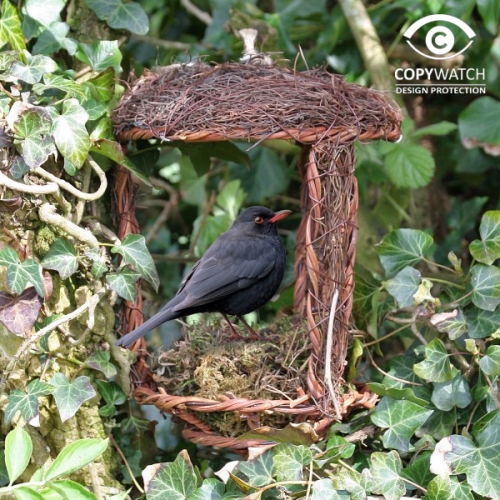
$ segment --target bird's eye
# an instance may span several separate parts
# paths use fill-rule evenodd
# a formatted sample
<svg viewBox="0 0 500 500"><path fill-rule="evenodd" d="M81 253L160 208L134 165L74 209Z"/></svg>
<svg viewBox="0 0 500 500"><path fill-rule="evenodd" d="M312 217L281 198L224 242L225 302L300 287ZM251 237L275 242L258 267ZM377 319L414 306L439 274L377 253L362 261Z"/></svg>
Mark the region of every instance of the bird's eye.
<svg viewBox="0 0 500 500"><path fill-rule="evenodd" d="M254 221L255 223L260 225L261 224L265 221L264 220L261 216L256 216L258 217L255 217Z"/></svg>

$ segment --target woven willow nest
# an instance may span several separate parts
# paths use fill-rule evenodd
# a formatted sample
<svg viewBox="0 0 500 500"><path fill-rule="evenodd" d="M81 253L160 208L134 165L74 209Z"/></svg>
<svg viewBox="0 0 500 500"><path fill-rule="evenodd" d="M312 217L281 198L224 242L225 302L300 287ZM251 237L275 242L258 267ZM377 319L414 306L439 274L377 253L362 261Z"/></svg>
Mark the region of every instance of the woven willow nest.
<svg viewBox="0 0 500 500"><path fill-rule="evenodd" d="M319 436L324 435L332 423L354 408L373 406L376 397L368 393L349 392L341 394L340 388L349 339L348 330L352 306L353 274L357 228L358 191L354 171L355 161L353 141L380 139L395 141L400 137L401 113L381 92L348 83L341 77L322 70L300 72L278 67L233 63L214 65L198 64L176 65L145 72L143 76L133 81L114 113L115 132L122 141L155 138L167 141L198 142L228 140L261 141L267 139L293 140L302 146L299 167L302 180L301 203L303 217L297 235L295 268L296 282L294 294L295 320L303 326L308 339L307 372L293 392L276 399L240 397L230 391L211 398L189 395L170 394L153 379L143 355L133 371L134 398L141 404L154 404L161 410L177 416L187 424L183 432L184 437L198 443L243 449L256 443L252 440L238 440L236 436L222 435L201 416L208 413L230 412L243 417L251 430L263 424L262 415L269 413L287 415L287 421L311 423ZM123 223L133 219L133 196L125 197L122 192L130 175L122 171L117 181L122 194L117 198L121 224L134 232L133 224ZM142 321L139 304L127 304L123 333L131 331Z"/></svg>

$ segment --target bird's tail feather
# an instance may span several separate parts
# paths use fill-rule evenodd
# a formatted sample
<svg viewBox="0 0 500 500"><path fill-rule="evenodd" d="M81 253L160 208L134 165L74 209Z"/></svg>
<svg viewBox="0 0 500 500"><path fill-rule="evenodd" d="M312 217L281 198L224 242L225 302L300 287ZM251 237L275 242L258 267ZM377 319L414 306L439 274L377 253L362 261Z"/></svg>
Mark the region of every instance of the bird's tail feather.
<svg viewBox="0 0 500 500"><path fill-rule="evenodd" d="M140 338L153 329L165 322L178 317L178 313L172 311L172 306L161 310L155 315L143 324L131 332L120 338L116 343L117 346L129 347L135 343Z"/></svg>

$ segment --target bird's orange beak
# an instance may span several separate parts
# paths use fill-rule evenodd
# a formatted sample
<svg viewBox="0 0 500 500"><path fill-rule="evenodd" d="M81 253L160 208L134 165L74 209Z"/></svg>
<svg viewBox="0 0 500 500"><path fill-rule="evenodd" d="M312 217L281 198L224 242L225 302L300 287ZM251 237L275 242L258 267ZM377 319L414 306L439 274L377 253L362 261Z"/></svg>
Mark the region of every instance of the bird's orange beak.
<svg viewBox="0 0 500 500"><path fill-rule="evenodd" d="M271 223L274 223L285 218L293 212L290 210L283 210L275 213L273 217L269 219L270 224Z"/></svg>

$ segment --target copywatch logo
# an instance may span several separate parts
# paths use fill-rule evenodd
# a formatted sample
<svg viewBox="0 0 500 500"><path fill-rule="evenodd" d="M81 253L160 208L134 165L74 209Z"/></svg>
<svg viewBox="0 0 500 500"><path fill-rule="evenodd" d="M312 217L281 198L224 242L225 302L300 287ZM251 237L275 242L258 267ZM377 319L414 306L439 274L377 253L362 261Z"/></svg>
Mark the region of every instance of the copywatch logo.
<svg viewBox="0 0 500 500"><path fill-rule="evenodd" d="M473 43L473 39L476 35L474 31L464 22L451 15L439 14L433 14L425 17L415 22L407 29L403 35L411 48L424 57L436 60L443 60L453 58L463 53ZM434 27L429 30L425 38L425 44L427 48L433 55L425 54L413 45L410 40L415 33L422 27L428 24L437 22L442 23L449 23L458 27L466 34L470 41L463 49L458 52L452 52L455 44L455 37L452 31L447 26L439 25Z"/></svg>
<svg viewBox="0 0 500 500"><path fill-rule="evenodd" d="M415 22L407 29L403 35L407 42L413 50L425 58L432 61L422 62L414 66L406 64L395 70L396 92L400 94L486 94L486 79L485 68L463 67L459 64L447 63L433 63L432 60L441 61L459 56L470 47L476 34L467 24L451 15L439 14L433 14L425 17ZM424 53L422 48L418 49L412 39L419 29L433 22L425 37L425 43L428 53ZM460 50L455 47L455 36L449 25L460 28L469 40L466 46ZM454 28L455 34L459 31ZM465 38L461 34L460 39Z"/></svg>

